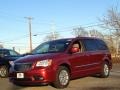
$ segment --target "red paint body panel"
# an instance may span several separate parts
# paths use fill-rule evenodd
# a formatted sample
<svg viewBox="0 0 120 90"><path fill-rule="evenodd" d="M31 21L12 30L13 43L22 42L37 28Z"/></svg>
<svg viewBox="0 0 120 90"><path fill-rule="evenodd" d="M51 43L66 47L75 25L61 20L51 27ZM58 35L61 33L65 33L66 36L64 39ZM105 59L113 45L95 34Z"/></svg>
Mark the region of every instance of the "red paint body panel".
<svg viewBox="0 0 120 90"><path fill-rule="evenodd" d="M52 68L45 68L47 69L42 68L44 69L37 68L33 69L30 69L32 70L25 72L21 72L24 73L24 79L22 79L20 80L16 78L18 72L11 73L9 76L10 77L10 81L12 81L14 83L18 83L21 84L19 83L23 84L21 83L28 85L30 85L36 83L46 83L53 82L55 79L55 74L54 70L50 69ZM44 79L42 80L35 80L34 76L35 77L41 77Z"/></svg>
<svg viewBox="0 0 120 90"><path fill-rule="evenodd" d="M77 38L73 39L69 39L71 40L71 44L67 47L66 51L59 53L49 53L45 54L29 55L19 59L20 60L15 61L15 63L32 63L32 68L28 70L22 72L14 70L14 67L10 69L10 72L9 77L11 82L18 84L23 84L30 85L37 84L48 83L52 83L54 82L56 78L57 70L59 67L59 66L63 65L67 66L68 69L69 67L70 73L71 79L72 79L76 78L90 75L98 73L100 73L102 68L101 68L104 61L105 61L106 59L109 64L110 69L112 68L111 57L110 52L108 50L92 51L88 51L76 53L71 54L70 52L69 54L69 50L71 50L71 46L73 43L75 41L80 39L81 40L85 39L83 38ZM52 59L52 63L51 66L45 67L38 67L40 68L35 67L37 61L45 60L47 59ZM24 78L22 79L17 79L16 74L20 72L20 73L24 73Z"/></svg>

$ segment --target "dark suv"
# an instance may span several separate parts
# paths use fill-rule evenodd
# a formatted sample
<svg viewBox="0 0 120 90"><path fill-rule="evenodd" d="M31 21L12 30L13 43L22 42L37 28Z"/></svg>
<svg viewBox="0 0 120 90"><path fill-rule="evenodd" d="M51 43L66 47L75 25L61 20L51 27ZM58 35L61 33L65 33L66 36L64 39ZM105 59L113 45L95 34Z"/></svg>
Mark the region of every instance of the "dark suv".
<svg viewBox="0 0 120 90"><path fill-rule="evenodd" d="M13 65L13 61L20 57L21 57L20 54L19 55L16 51L8 49L0 49L0 77L7 77L8 75L9 69L11 65L12 63Z"/></svg>
<svg viewBox="0 0 120 90"><path fill-rule="evenodd" d="M50 84L56 87L57 88L64 88L68 86L70 80L86 76L93 75L98 75L101 77L105 78L109 76L109 73L112 67L111 59L111 55L106 45L103 40L95 38L85 37L79 37L75 38L72 38L55 40L43 43L40 45L34 50L33 49L32 55L24 56L26 57L21 58L14 62L14 66L10 69L10 73L9 78L12 83L19 85L29 85L46 84Z"/></svg>

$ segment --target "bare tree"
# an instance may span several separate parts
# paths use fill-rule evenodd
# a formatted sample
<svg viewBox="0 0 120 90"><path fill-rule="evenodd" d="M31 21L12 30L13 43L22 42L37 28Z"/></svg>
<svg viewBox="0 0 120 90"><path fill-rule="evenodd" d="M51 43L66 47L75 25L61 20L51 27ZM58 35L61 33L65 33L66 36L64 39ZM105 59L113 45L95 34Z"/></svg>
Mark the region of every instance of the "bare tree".
<svg viewBox="0 0 120 90"><path fill-rule="evenodd" d="M72 34L77 37L81 36L82 37L88 36L88 32L82 27L77 27L79 28L74 28Z"/></svg>
<svg viewBox="0 0 120 90"><path fill-rule="evenodd" d="M115 33L114 34L118 36L120 36L120 14L117 9L118 8L112 8L107 11L107 15L105 16L101 19L99 20L101 21L105 24L104 27L105 28L115 30Z"/></svg>
<svg viewBox="0 0 120 90"><path fill-rule="evenodd" d="M103 34L97 30L93 29L89 31L90 36L93 37L104 38Z"/></svg>
<svg viewBox="0 0 120 90"><path fill-rule="evenodd" d="M113 41L113 39L111 35L107 35L105 34L103 39L106 43L109 48L110 52L113 54L117 53L116 52L116 47Z"/></svg>
<svg viewBox="0 0 120 90"><path fill-rule="evenodd" d="M60 35L59 34L58 32L53 33L55 34L51 33L46 36L44 40L46 41L50 41L53 40L58 39Z"/></svg>
<svg viewBox="0 0 120 90"><path fill-rule="evenodd" d="M118 7L114 8L110 8L107 12L106 16L105 16L101 19L99 20L104 23L103 28L105 28L109 30L113 30L112 34L109 36L114 36L115 38L113 39L116 39L112 41L116 41L114 45L116 48L116 52L118 55L120 41L120 13L117 8ZM110 37L111 39L114 37Z"/></svg>

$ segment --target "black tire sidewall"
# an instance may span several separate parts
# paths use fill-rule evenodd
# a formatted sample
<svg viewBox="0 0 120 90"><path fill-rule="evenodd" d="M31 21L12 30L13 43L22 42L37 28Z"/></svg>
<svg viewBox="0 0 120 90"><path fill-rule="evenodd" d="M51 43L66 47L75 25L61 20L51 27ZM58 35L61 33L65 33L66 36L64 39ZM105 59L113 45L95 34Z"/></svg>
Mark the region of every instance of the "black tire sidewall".
<svg viewBox="0 0 120 90"><path fill-rule="evenodd" d="M57 71L56 75L56 79L54 83L53 82L54 86L54 87L62 89L63 88L67 87L69 83L70 79L70 74L68 68L64 67L65 66L60 66ZM62 70L66 70L69 76L68 83L65 85L61 85L60 82L59 77L60 73Z"/></svg>
<svg viewBox="0 0 120 90"><path fill-rule="evenodd" d="M104 62L102 67L102 71L101 76L103 78L107 78L109 75L110 71L109 66L107 62ZM106 64L108 68L108 71L109 69L107 76L105 73L104 68Z"/></svg>

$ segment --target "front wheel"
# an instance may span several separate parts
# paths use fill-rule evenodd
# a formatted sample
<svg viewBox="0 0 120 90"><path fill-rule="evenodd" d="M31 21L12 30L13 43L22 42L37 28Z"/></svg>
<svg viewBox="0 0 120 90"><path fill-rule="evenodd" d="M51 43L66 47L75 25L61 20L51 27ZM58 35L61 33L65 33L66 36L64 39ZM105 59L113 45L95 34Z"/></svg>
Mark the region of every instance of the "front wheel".
<svg viewBox="0 0 120 90"><path fill-rule="evenodd" d="M101 76L99 77L106 78L109 76L110 71L109 66L107 62L105 62L102 67L102 71L100 75Z"/></svg>
<svg viewBox="0 0 120 90"><path fill-rule="evenodd" d="M57 71L56 78L55 82L53 83L54 87L59 88L64 88L68 86L70 80L70 76L68 68L64 67L65 66L60 66Z"/></svg>
<svg viewBox="0 0 120 90"><path fill-rule="evenodd" d="M8 75L8 68L5 66L1 66L0 69L0 77L3 78L7 77Z"/></svg>

